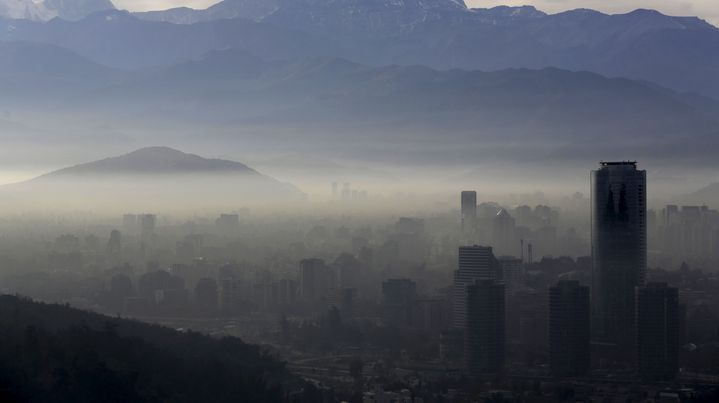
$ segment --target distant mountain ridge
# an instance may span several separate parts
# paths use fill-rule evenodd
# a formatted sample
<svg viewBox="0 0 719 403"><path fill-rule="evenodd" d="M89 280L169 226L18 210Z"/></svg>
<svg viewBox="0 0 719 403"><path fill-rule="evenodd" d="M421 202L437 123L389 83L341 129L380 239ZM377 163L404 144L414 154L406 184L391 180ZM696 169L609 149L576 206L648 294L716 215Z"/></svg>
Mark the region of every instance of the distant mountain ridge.
<svg viewBox="0 0 719 403"><path fill-rule="evenodd" d="M370 67L335 58L317 58L283 62L263 60L245 52L211 52L199 60L171 67L132 84L114 88L96 102L120 110L152 111L154 105L164 105L165 112L173 103L179 107L188 103L208 106L194 111L204 120L229 124L303 128L312 131L315 126L366 128L365 138L376 132L388 132L382 137L391 138L396 132L413 131L419 140L423 134L442 129L448 138L484 141L501 138L519 141L577 141L594 137L619 138L632 133L636 138L657 139L682 131L698 135L713 131L719 116L719 102L684 97L679 94L637 81L606 78L595 74L554 69L531 70L517 69L490 72L455 70L445 71L419 66L396 66Z"/></svg>
<svg viewBox="0 0 719 403"><path fill-rule="evenodd" d="M680 199L682 203L687 203L716 206L719 205L719 182L715 182L704 187L694 192L685 195Z"/></svg>
<svg viewBox="0 0 719 403"><path fill-rule="evenodd" d="M207 159L193 154L189 154L167 147L147 147L120 156L103 159L54 171L27 181L10 185L0 186L0 200L5 199L18 203L47 207L44 202L55 208L79 206L83 208L97 208L101 206L123 208L128 206L176 209L209 208L227 208L231 206L284 204L304 200L305 195L294 186L265 175L241 163L222 159Z"/></svg>
<svg viewBox="0 0 719 403"><path fill-rule="evenodd" d="M680 93L643 81L607 78L593 73L552 69L513 69L489 72L462 70L437 70L421 66L367 66L339 58L306 58L286 60L266 60L246 51L228 50L210 52L195 60L151 71L125 72L118 79L114 70L88 81L88 87L69 94L66 84L82 79L87 74L70 67L89 63L76 54L67 53L68 60L55 66L58 76L48 76L39 89L34 75L22 75L38 57L19 59L0 70L0 83L7 83L0 99L17 115L38 114L44 122L58 116L64 119L77 119L90 126L86 139L97 139L96 126L113 128L106 137L114 140L116 133L142 133L144 140L162 143L177 138L196 138L197 133L206 133L201 137L226 144L280 147L277 152L295 152L295 148L309 148L311 153L337 149L361 162L367 156L378 157L383 151L369 151L373 147L396 147L404 153L423 152L424 148L453 142L459 149L442 154L430 153L426 158L470 158L466 155L486 152L489 159L500 155L489 151L486 144L521 144L526 154L513 153L517 159L544 152L561 158L580 154L589 159L617 151L631 149L646 157L689 158L690 151L680 144L703 144L706 154L719 149L719 143L712 142L719 120L719 100ZM18 105L18 94L31 92L42 94L42 100L29 98L26 106ZM413 147L399 147L412 141Z"/></svg>
<svg viewBox="0 0 719 403"><path fill-rule="evenodd" d="M18 73L22 71L32 74L40 75L44 74L51 75L58 75L69 74L80 76L87 74L95 74L103 71L107 71L111 69L99 65L81 57L77 54L61 47L39 43L16 41L12 42L0 42L0 73ZM63 67L58 71L58 65Z"/></svg>
<svg viewBox="0 0 719 403"><path fill-rule="evenodd" d="M139 149L124 155L109 158L65 168L36 178L44 180L72 176L109 176L132 175L167 175L190 174L235 174L261 177L260 173L239 162L219 159L207 159L194 154L188 154L168 147L156 146Z"/></svg>
<svg viewBox="0 0 719 403"><path fill-rule="evenodd" d="M719 97L719 29L696 17L674 17L643 9L624 14L610 15L583 9L554 14L546 14L532 7L497 7L489 9L469 9L459 0L226 0L205 10L176 9L168 11L132 14L113 10L102 11L75 22L57 21L41 24L25 20L0 20L0 40L23 40L48 43L67 48L101 64L126 69L166 66L197 58L208 51L233 49L252 52L266 59L294 59L304 57L338 57L368 65L423 65L439 69L498 70L512 68L538 69L551 67L579 71L590 71L610 77L621 77L650 81L675 90Z"/></svg>
<svg viewBox="0 0 719 403"><path fill-rule="evenodd" d="M225 0L201 10L184 7L175 8L159 11L137 12L132 14L144 20L166 22L178 24L192 24L200 22L206 22L221 19L243 18L255 21L259 21L276 11L280 6L280 0Z"/></svg>
<svg viewBox="0 0 719 403"><path fill-rule="evenodd" d="M271 16L274 12L290 9L294 14L302 10L335 9L344 10L352 14L363 13L378 15L395 10L410 14L432 10L445 10L455 11L468 9L462 0L343 0L339 1L317 0L224 0L205 9L193 9L185 7L174 8L166 10L133 13L138 17L145 20L169 22L179 24L190 24L221 19L243 18L256 21L260 21Z"/></svg>

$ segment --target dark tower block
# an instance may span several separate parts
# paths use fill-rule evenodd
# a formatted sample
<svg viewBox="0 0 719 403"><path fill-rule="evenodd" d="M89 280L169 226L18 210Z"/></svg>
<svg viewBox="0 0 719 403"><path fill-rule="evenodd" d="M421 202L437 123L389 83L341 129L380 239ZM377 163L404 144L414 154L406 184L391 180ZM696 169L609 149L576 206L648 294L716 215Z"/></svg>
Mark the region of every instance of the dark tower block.
<svg viewBox="0 0 719 403"><path fill-rule="evenodd" d="M636 162L602 162L599 169L591 173L591 219L593 272L592 277L592 316L594 336L600 340L617 344L623 349L630 351L634 341L634 331L635 317L634 298L635 288L643 284L647 259L646 216L646 171L637 170Z"/></svg>

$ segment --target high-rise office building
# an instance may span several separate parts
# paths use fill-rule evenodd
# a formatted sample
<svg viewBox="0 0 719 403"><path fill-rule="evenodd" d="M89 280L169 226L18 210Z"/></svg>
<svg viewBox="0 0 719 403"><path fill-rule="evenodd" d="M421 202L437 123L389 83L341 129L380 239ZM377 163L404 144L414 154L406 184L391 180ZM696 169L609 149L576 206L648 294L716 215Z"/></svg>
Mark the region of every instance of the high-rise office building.
<svg viewBox="0 0 719 403"><path fill-rule="evenodd" d="M477 195L476 191L461 191L461 228L463 233L473 232L475 228L477 217Z"/></svg>
<svg viewBox="0 0 719 403"><path fill-rule="evenodd" d="M678 289L670 287L665 283L650 283L642 287L637 287L636 292L637 331L636 336L637 358L638 375L643 379L651 381L668 381L675 378L678 370L679 342L679 304Z"/></svg>
<svg viewBox="0 0 719 403"><path fill-rule="evenodd" d="M560 281L557 285L550 288L549 297L549 327L550 365L552 374L559 377L572 376L581 376L587 373L590 363L590 292L589 287L583 286L577 281Z"/></svg>
<svg viewBox="0 0 719 403"><path fill-rule="evenodd" d="M493 279L497 279L499 270L501 270L499 263L493 253L492 247L487 247L475 245L473 246L464 246L459 248L458 269L454 274L454 278L452 296L453 301L452 312L452 323L455 328L464 328L466 324L467 300L467 286L474 284L476 280Z"/></svg>
<svg viewBox="0 0 719 403"><path fill-rule="evenodd" d="M630 349L633 344L635 319L634 298L635 287L643 284L647 261L646 220L646 171L638 170L636 162L602 162L599 169L591 173L591 201L592 205L591 220L593 272L592 277L592 317L595 336L601 340L618 344L623 349Z"/></svg>
<svg viewBox="0 0 719 403"><path fill-rule="evenodd" d="M465 336L465 363L470 374L498 373L503 370L505 359L505 298L504 285L494 280L478 280L474 284L467 286L467 310Z"/></svg>

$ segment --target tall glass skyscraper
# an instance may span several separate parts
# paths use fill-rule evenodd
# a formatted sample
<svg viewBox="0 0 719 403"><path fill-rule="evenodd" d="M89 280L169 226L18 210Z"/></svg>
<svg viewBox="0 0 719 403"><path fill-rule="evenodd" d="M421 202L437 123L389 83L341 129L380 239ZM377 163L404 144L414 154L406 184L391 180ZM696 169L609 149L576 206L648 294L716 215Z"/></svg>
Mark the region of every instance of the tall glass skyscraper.
<svg viewBox="0 0 719 403"><path fill-rule="evenodd" d="M622 348L631 348L634 340L635 312L635 288L643 284L647 264L646 211L646 171L638 170L636 162L626 161L622 162L601 162L599 169L591 173L591 219L593 272L592 277L592 312L593 332L598 339L619 344Z"/></svg>

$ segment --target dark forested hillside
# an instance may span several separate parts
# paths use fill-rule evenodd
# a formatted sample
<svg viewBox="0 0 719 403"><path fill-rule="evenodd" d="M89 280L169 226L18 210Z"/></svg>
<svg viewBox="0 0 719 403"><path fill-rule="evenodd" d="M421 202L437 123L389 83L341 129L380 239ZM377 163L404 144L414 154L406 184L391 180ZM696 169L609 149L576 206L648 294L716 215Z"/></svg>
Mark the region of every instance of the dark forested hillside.
<svg viewBox="0 0 719 403"><path fill-rule="evenodd" d="M44 304L13 296L0 296L0 401L84 402L282 402L287 393L281 386L292 379L281 363L265 355L258 347L249 345L236 338L214 339L197 333L179 332L167 328L80 311L66 306Z"/></svg>

